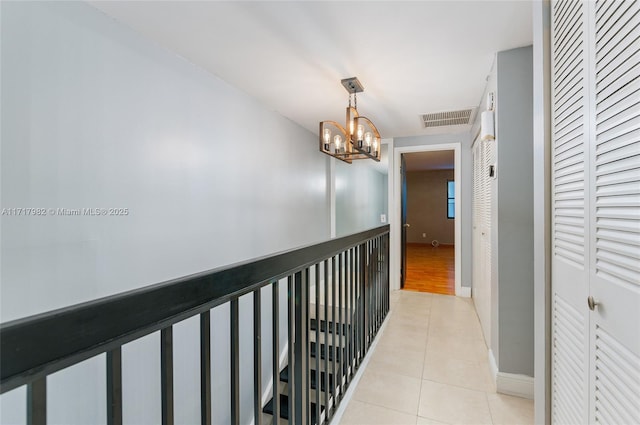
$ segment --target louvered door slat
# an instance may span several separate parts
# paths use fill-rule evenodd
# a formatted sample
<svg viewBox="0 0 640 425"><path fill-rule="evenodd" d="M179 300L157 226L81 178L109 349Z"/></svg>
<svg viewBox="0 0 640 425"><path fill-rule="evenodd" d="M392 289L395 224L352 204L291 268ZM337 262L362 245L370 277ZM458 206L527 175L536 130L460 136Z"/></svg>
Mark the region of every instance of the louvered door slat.
<svg viewBox="0 0 640 425"><path fill-rule="evenodd" d="M640 358L626 348L624 344L617 340L604 329L596 326L595 337L596 335L595 346L596 355L595 362L595 416L597 421L601 423L640 423L640 363Z"/></svg>
<svg viewBox="0 0 640 425"><path fill-rule="evenodd" d="M611 81L600 82L597 87L597 93L598 97L604 99L622 88L638 79L638 74L633 70L637 69L637 63L627 71L621 74L613 73L611 78L606 78Z"/></svg>
<svg viewBox="0 0 640 425"><path fill-rule="evenodd" d="M568 78L579 67L582 60L582 55L580 54L579 47L582 42L581 38L582 34L579 30L568 40L571 44L567 50L558 52L562 55L558 58L557 72L554 79L556 84L560 84Z"/></svg>
<svg viewBox="0 0 640 425"><path fill-rule="evenodd" d="M566 93L569 89L574 87L575 85L583 80L582 72L584 65L582 58L575 63L569 64L566 69L559 70L555 84L558 93ZM558 98L562 100L563 95Z"/></svg>
<svg viewBox="0 0 640 425"><path fill-rule="evenodd" d="M576 88L574 94L567 98L567 102L560 107L557 112L557 120L560 122L564 122L568 120L571 120L570 116L575 116L576 113L580 113L582 107L581 102L582 94L579 88Z"/></svg>
<svg viewBox="0 0 640 425"><path fill-rule="evenodd" d="M580 31L583 20L583 12L584 8L577 1L576 3L568 12L566 21L562 21L558 27L561 30L554 36L557 41L555 45L560 47L555 52L559 52L566 47L568 43L566 41L569 36L576 31Z"/></svg>
<svg viewBox="0 0 640 425"><path fill-rule="evenodd" d="M606 151L602 154L598 154L597 165L602 167L604 169L606 165L614 165L618 161L632 162L634 157L638 156L640 153L640 143L636 141L630 141L628 136L632 134L637 134L637 132L624 133L620 131L622 133L619 138L614 134L615 139L613 139L611 145L615 142L620 142L620 146L617 150L611 146L605 146ZM607 132L602 134L606 136ZM638 168L637 165L633 168Z"/></svg>
<svg viewBox="0 0 640 425"><path fill-rule="evenodd" d="M554 2L554 10L553 19L555 27L561 28L566 26L565 21L568 17L573 14L569 13L579 6L575 3L567 2ZM558 44L553 46L555 48L561 45Z"/></svg>
<svg viewBox="0 0 640 425"><path fill-rule="evenodd" d="M601 15L602 19L596 22L596 53L607 47L607 41L614 37L624 26L618 24L624 15L631 16L629 10L633 6L633 2L627 1L615 1L615 7L611 8ZM631 12L633 15L634 11Z"/></svg>
<svg viewBox="0 0 640 425"><path fill-rule="evenodd" d="M552 409L556 423L581 423L584 419L584 411L586 407L586 399L584 391L586 365L584 363L584 342L586 331L581 314L563 299L560 295L555 292L553 306L554 329L553 334L553 364Z"/></svg>
<svg viewBox="0 0 640 425"><path fill-rule="evenodd" d="M623 34L618 34L612 48L603 50L596 55L596 59L599 69L597 76L599 81L614 71L620 66L622 62L626 61L632 64L634 63L633 56L639 50L638 39L633 40L629 40L628 33ZM640 16L635 20L640 20Z"/></svg>
<svg viewBox="0 0 640 425"><path fill-rule="evenodd" d="M618 97L616 102L608 104L606 108L600 108L596 111L598 121L607 121L615 116L625 112L630 114L634 111L640 109L640 96L628 95L624 97ZM637 58L640 62L640 53ZM640 84L640 79L637 80Z"/></svg>
<svg viewBox="0 0 640 425"><path fill-rule="evenodd" d="M563 72L569 69L577 63L581 58L580 51L577 50L580 43L582 43L582 32L579 28L576 32L570 33L566 41L566 47L558 51L557 59L558 63L558 71L553 81L559 81L565 73Z"/></svg>
<svg viewBox="0 0 640 425"><path fill-rule="evenodd" d="M556 164L561 163L559 162L569 160L571 159L575 161L580 161L581 156L583 153L582 146L578 143L574 143L578 141L575 139L573 144L566 144L562 146L559 146L555 153L554 157Z"/></svg>
<svg viewBox="0 0 640 425"><path fill-rule="evenodd" d="M619 90L616 92L612 93L609 97L601 99L597 106L597 110L598 112L606 110L631 97L635 100L635 94L640 88L640 79L637 79L625 86L625 90Z"/></svg>

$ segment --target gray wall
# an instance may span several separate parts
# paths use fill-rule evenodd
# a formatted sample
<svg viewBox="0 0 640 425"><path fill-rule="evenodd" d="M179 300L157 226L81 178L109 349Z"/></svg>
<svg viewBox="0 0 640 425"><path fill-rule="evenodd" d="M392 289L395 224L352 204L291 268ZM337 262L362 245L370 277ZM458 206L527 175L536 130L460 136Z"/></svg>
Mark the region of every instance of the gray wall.
<svg viewBox="0 0 640 425"><path fill-rule="evenodd" d="M383 225L380 220L380 214L387 214L387 175L373 169L369 160L355 161L351 164L340 161L335 162L335 198L336 220L336 237L344 236L371 228Z"/></svg>
<svg viewBox="0 0 640 425"><path fill-rule="evenodd" d="M461 220L461 239L462 243L461 250L461 284L465 287L471 287L471 283L472 275L471 271L472 259L471 242L472 224L472 161L471 140L469 133L447 134L404 137L394 138L394 148L425 145L432 145L452 143L461 143L461 196L463 204Z"/></svg>
<svg viewBox="0 0 640 425"><path fill-rule="evenodd" d="M533 104L532 82L533 76L532 50L530 46L498 53L497 58L497 154L498 192L497 196L498 244L499 352L498 368L502 372L524 374L533 377L534 361L533 265Z"/></svg>
<svg viewBox="0 0 640 425"><path fill-rule="evenodd" d="M496 158L497 178L493 180L494 202L492 208L492 239L493 253L491 291L491 348L498 370L502 372L532 376L534 370L533 253L533 96L532 80L533 76L532 49L530 46L497 53L494 67L488 81L487 92L496 91ZM475 135L480 125L478 119L472 131ZM485 110L484 97L480 109Z"/></svg>
<svg viewBox="0 0 640 425"><path fill-rule="evenodd" d="M441 244L455 244L455 219L447 219L447 180L454 180L454 170L429 170L427 171L415 171L407 172L407 222L411 224L407 231L407 242L429 244L434 240L438 240Z"/></svg>
<svg viewBox="0 0 640 425"><path fill-rule="evenodd" d="M128 208L125 216L2 216L0 220L1 256L0 290L2 322L120 292L329 238L330 230L329 157L318 153L316 136L279 115L223 81L150 42L90 6L77 2L56 3L1 2L2 115L1 144L1 208ZM48 385L50 400L48 413L50 423L102 423L105 417L104 357L100 356L51 376ZM160 423L159 337L157 333L123 347L124 389L124 420L129 423ZM197 318L175 326L175 411L177 423L196 423L199 415L198 340ZM252 381L250 299L241 299L241 337L242 422L250 421ZM213 423L228 423L229 350L226 343L215 344ZM21 387L0 397L0 423L25 422L25 390ZM229 306L212 311L213 340L227 341ZM271 358L269 333L264 330L263 379L268 383ZM263 324L270 323L270 299L264 294ZM352 178L344 179L344 191L354 191ZM353 210L357 205L345 200L343 210Z"/></svg>

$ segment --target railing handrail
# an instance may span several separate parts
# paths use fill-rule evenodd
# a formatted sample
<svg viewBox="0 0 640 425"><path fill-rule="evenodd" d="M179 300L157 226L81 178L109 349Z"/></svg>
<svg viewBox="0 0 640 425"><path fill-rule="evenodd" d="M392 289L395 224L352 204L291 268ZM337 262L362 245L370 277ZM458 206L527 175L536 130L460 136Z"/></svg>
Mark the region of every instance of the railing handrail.
<svg viewBox="0 0 640 425"><path fill-rule="evenodd" d="M389 232L389 224L358 233L295 249L187 276L75 305L0 324L0 394L80 362L241 296L288 275L338 254L343 251Z"/></svg>

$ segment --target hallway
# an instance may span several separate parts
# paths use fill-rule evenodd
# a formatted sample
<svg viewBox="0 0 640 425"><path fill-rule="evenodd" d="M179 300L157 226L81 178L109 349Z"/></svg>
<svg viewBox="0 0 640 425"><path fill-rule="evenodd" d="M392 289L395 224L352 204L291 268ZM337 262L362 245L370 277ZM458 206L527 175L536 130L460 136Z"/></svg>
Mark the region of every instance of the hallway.
<svg viewBox="0 0 640 425"><path fill-rule="evenodd" d="M472 300L449 296L408 291L394 291L391 296L391 312L369 362L339 423L343 425L364 424L370 425L379 424L392 425L413 424L533 424L533 401L496 393L491 379L486 348Z"/></svg>

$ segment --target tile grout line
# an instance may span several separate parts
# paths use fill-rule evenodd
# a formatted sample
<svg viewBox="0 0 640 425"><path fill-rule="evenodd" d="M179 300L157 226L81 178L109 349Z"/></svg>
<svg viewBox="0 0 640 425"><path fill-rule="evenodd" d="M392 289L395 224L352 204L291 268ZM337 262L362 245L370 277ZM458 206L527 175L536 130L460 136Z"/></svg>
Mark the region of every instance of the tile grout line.
<svg viewBox="0 0 640 425"><path fill-rule="evenodd" d="M418 405L416 411L416 424L419 417L421 401L422 394L422 390L424 378L424 374L426 363L426 358L430 340L429 336L432 323L433 299L432 297L428 297L430 298L428 318L428 324L426 334L426 341L424 354L422 358L422 362L421 379L419 395L418 400Z"/></svg>

